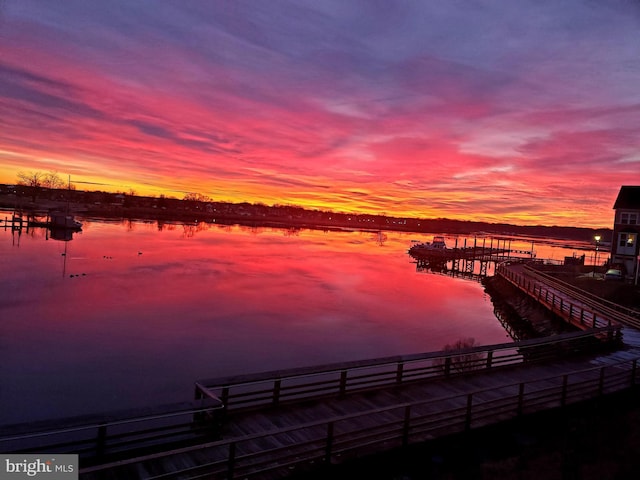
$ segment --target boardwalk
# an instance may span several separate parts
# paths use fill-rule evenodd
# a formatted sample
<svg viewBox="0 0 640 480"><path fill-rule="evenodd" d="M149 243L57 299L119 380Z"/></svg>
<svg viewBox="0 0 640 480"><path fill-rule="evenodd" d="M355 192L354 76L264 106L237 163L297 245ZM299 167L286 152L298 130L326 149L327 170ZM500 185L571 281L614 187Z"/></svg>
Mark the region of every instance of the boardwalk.
<svg viewBox="0 0 640 480"><path fill-rule="evenodd" d="M556 408L629 388L638 381L637 362L640 357L640 336L631 334L630 341L637 344L595 355L570 356L554 354L554 361L516 363L464 372L417 381L397 382L374 389L348 391L343 395L319 391L317 396L303 401L285 400L274 402L274 395L283 395L284 378L298 378L298 386L303 382L298 376L302 371L281 372L276 376L265 374L261 383L258 376L236 377L236 383L229 385L224 378L221 383L231 388L226 399L230 401L222 432L222 439L82 469L82 478L277 478L328 463L337 463L348 459L479 427L550 408ZM565 336L562 345L584 345L586 332ZM305 378L305 390L322 388L317 378ZM487 357L462 357L462 360L487 364ZM212 392L216 386L200 383L198 389ZM251 407L241 405L249 396L254 403ZM415 373L403 362L408 374Z"/></svg>
<svg viewBox="0 0 640 480"><path fill-rule="evenodd" d="M294 408L290 406L228 414L223 440L84 470L82 478L233 478L278 478L294 471L302 471L327 462L335 463L356 457L514 418L519 415L562 406L627 388L637 382L636 363L640 352L636 351L634 358L627 361L598 364L607 357L588 360L559 362L552 364L490 372L443 381L421 383L301 404Z"/></svg>
<svg viewBox="0 0 640 480"><path fill-rule="evenodd" d="M497 268L495 274L505 279L567 322L581 329L600 327L613 324L620 324L634 327L640 330L640 312L632 310L604 300L594 295L576 288L564 282L558 280L538 270L535 266L522 263L502 263Z"/></svg>

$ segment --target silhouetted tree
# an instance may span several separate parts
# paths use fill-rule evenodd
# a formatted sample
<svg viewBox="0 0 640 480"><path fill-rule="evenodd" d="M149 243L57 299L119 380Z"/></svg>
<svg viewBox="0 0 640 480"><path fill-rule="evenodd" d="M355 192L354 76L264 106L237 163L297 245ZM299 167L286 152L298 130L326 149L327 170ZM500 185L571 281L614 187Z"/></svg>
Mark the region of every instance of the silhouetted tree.
<svg viewBox="0 0 640 480"><path fill-rule="evenodd" d="M443 347L442 351L446 353L450 352L453 353L449 357L449 372L452 373L480 369L483 365L480 361L484 359L484 353L480 352L476 352L462 353L464 350L477 346L474 338L466 338L458 340L452 344L447 344ZM440 359L434 363L445 368L446 368L447 361L444 359ZM461 353L453 354L459 350Z"/></svg>
<svg viewBox="0 0 640 480"><path fill-rule="evenodd" d="M40 172L23 172L21 171L17 173L18 180L17 184L31 187L38 188L42 186L43 178L43 174Z"/></svg>
<svg viewBox="0 0 640 480"><path fill-rule="evenodd" d="M37 197L38 193L42 187L43 175L41 172L23 172L21 171L17 173L18 181L18 185L22 185L27 187L32 197L32 201L35 202Z"/></svg>
<svg viewBox="0 0 640 480"><path fill-rule="evenodd" d="M184 196L183 200L185 201L198 202L210 202L211 200L208 196L200 194L201 193L189 193Z"/></svg>
<svg viewBox="0 0 640 480"><path fill-rule="evenodd" d="M39 192L44 188L51 190L56 189L61 189L67 185L57 172L53 171L45 173L37 171L25 172L21 171L17 173L18 180L18 184L29 187L33 201L35 201ZM69 183L68 187L71 191L76 189L75 185Z"/></svg>
<svg viewBox="0 0 640 480"><path fill-rule="evenodd" d="M42 175L42 187L52 189L57 189L61 188L65 186L65 182L60 178L57 172L52 171Z"/></svg>

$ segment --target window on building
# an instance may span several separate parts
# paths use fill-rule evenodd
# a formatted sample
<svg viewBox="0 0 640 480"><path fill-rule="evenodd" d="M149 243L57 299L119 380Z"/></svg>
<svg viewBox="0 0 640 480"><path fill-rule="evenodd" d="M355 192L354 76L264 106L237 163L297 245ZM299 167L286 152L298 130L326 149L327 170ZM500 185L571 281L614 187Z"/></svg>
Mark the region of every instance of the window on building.
<svg viewBox="0 0 640 480"><path fill-rule="evenodd" d="M621 233L619 237L619 246L624 248L627 244L627 234L623 233Z"/></svg>
<svg viewBox="0 0 640 480"><path fill-rule="evenodd" d="M634 225L638 224L638 214L636 213L623 213L625 212L621 213L620 223L622 224L629 225Z"/></svg>
<svg viewBox="0 0 640 480"><path fill-rule="evenodd" d="M618 244L617 253L624 255L635 255L636 253L637 233L620 233L618 239Z"/></svg>

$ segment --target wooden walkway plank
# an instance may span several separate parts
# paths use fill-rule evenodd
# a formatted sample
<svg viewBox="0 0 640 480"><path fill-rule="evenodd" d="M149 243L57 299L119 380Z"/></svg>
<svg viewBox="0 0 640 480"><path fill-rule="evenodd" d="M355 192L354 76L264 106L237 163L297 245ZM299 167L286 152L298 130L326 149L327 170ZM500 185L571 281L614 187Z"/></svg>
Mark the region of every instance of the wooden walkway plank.
<svg viewBox="0 0 640 480"><path fill-rule="evenodd" d="M460 377L438 385L438 393L446 392L445 384L456 384L456 392L449 391L454 397L439 402L435 400L412 407L413 418L426 418L423 424L418 423L414 429L415 435L425 438L444 432L457 431L464 427L467 404L465 395L457 393L462 390L471 392L481 385L496 389L474 394L474 403L477 408L469 421L472 428L491 423L503 419L514 418L518 413L518 393L516 388L519 368L511 372L511 385L498 386L490 373L474 376L475 381L469 382L467 378ZM323 441L326 431L319 426L294 432L277 433L261 438L238 442L237 453L239 457L261 452L278 451L288 447L294 448L301 443L316 442L314 452ZM349 434L355 432L366 432L381 427L383 439L386 434L397 440L398 426L402 424L402 408L395 411L387 411L344 420L335 426L336 445L349 445ZM534 384L526 384L522 413L537 411L541 408L557 407L561 403L559 392L563 386L556 381L544 379ZM258 415L254 413L230 415L229 426L230 430L256 431L255 420L261 418L259 424L263 427L277 424L282 425L294 423L292 419L286 418L288 411L296 410L293 405L280 409L271 409ZM599 368L577 375L568 382L570 392L565 401L571 402L597 395ZM202 463L202 452L196 450L179 460L167 461L163 468L181 469L191 466L195 468ZM415 391L410 395L427 399L430 395L426 395L433 385L428 386L416 384L398 390ZM360 412L363 404L352 399L348 401L335 401L343 409L348 405ZM367 407L375 403L375 396L368 393L364 403ZM158 474L157 467L163 462L152 462L154 469L147 474ZM306 405L307 413L303 418L308 418L313 409L311 405ZM254 424L253 428L241 427L244 421ZM589 382L584 389L574 387L585 381ZM393 425L392 434L386 431L384 425ZM279 417L278 422L266 420L269 416ZM244 473L249 474L251 466L244 466ZM225 452L228 447L222 446L218 449ZM217 453L217 458L223 458L224 454ZM569 372L576 372L574 364ZM388 392L380 398L389 398ZM376 441L370 447L375 450ZM624 373L630 372L616 368ZM540 373L541 369L532 368ZM499 376L505 377L504 371Z"/></svg>

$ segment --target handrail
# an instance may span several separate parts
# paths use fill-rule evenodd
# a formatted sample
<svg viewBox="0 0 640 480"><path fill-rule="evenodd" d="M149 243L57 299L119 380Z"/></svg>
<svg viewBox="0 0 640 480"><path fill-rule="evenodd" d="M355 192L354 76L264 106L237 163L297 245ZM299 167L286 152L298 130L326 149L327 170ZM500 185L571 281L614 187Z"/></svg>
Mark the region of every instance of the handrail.
<svg viewBox="0 0 640 480"><path fill-rule="evenodd" d="M539 277L544 282L566 293L574 295L578 299L586 303L595 308L614 311L625 316L640 320L640 311L620 305L605 299L585 290L558 279L530 265L525 265L524 267L530 275Z"/></svg>
<svg viewBox="0 0 640 480"><path fill-rule="evenodd" d="M196 396L202 403L201 408L187 409L160 414L95 423L42 432L32 432L0 438L0 450L7 451L12 441L14 450L27 444L27 448L39 447L76 452L83 447L88 457L99 457L107 452L121 451L128 439L135 439L135 448L161 437L164 443L183 438L214 434L221 417L216 413L223 409L242 407L252 402L264 405L272 405L281 402L345 394L363 390L398 385L420 380L439 379L455 375L547 359L557 355L556 347L561 351L572 350L601 336L609 340L619 338L620 328L614 326L556 336L549 339L538 339L446 352L434 352L336 364L328 371L328 366L280 371L265 383L264 374L243 376L250 382L234 385L240 389L252 386L248 391L232 392L230 384L224 384L228 389L221 397L211 391L213 386L202 382L196 383ZM315 376L313 372L330 373L335 377L328 380ZM181 416L190 420L181 424Z"/></svg>
<svg viewBox="0 0 640 480"><path fill-rule="evenodd" d="M496 274L505 279L535 299L541 304L553 311L558 308L560 314L564 314L565 306L569 306L568 318L567 320L580 328L585 328L585 325L595 326L605 324L611 324L610 320L605 323L602 318L598 319L597 312L585 305L581 302L577 303L570 301L564 302L565 298L560 295L558 290L551 287L546 283L530 275L515 271L503 263L496 268ZM574 305L579 313L578 318L574 318ZM591 321L587 322L590 317Z"/></svg>
<svg viewBox="0 0 640 480"><path fill-rule="evenodd" d="M199 408L193 408L163 413L81 425L52 430L29 432L0 437L0 451L7 452L16 450L15 445L21 446L18 450L22 452L34 449L56 451L61 449L69 453L90 453L90 457L102 457L107 449L115 451L121 450L124 445L129 445L131 441L126 438L136 438L132 441L139 447L154 443L161 438L172 437L176 439L191 435L195 438L210 431L211 426L206 420L212 416L214 412L223 408L222 404L213 404ZM199 418L206 419L198 422ZM180 420L181 417L189 420ZM13 443L14 447L9 446Z"/></svg>
<svg viewBox="0 0 640 480"><path fill-rule="evenodd" d="M6 437L0 437L0 442L31 438L41 437L53 434L58 434L71 433L95 429L101 427L106 427L122 425L158 420L199 413L203 413L223 407L216 407L184 410L170 413L138 417L114 421L99 423L94 423L86 425L82 425L75 427L71 427L49 431L28 433Z"/></svg>
<svg viewBox="0 0 640 480"><path fill-rule="evenodd" d="M499 264L496 269L496 273L553 310L558 307L561 313L566 313L572 323L582 328L588 324L584 314L587 312L592 321L590 325L605 325L612 322L629 325L640 328L640 320L612 308L592 297L584 296L580 292L570 288L565 284L526 265L521 268L526 269L526 273L514 271L508 264ZM575 312L580 312L579 318L573 316ZM548 298L551 293L551 302ZM567 299L561 296L566 295Z"/></svg>
<svg viewBox="0 0 640 480"><path fill-rule="evenodd" d="M626 390L637 384L639 357L603 366L591 367L566 373L542 376L522 382L512 382L459 394L443 396L415 402L405 402L398 404L272 430L254 434L230 438L81 469L80 474L93 473L207 449L219 448L228 454L206 465L188 466L153 478L199 478L203 475L213 479L217 473L223 478L232 478L243 467L242 477L292 465L303 465L311 461L320 460L331 464L335 453L345 454L357 452L359 448L385 442L382 448L393 448L388 443L393 440L402 445L421 440L442 430L448 433L472 429L475 421L479 426L496 423L523 415L575 403ZM303 442L250 452L245 451L242 456L236 456L236 445L260 439L277 438L296 438L292 433L310 429L325 433L317 438ZM371 418L380 414L389 414L383 422L367 427L360 426L338 435L334 426L363 418ZM514 393L497 398L481 399L482 393L510 390ZM422 406L439 403L450 406L444 411L432 412L428 409L420 410ZM289 459L291 447L299 447L293 460L274 461L273 456L280 453L280 458ZM572 383L568 380L575 377L587 377ZM541 383L543 388L526 389ZM238 464L243 460L247 460L246 467Z"/></svg>
<svg viewBox="0 0 640 480"><path fill-rule="evenodd" d="M339 363L320 366L266 372L198 381L196 385L196 400L214 393L224 404L227 410L234 410L261 407L267 405L277 405L287 401L307 400L346 394L363 390L403 384L413 381L438 379L527 362L543 361L552 358L563 352L563 346L571 345L573 349L579 348L582 343L595 341L616 342L621 338L621 325L605 325L596 328L538 339L455 350L400 356L387 357L371 360Z"/></svg>
<svg viewBox="0 0 640 480"><path fill-rule="evenodd" d="M266 379L296 377L347 370L380 366L400 362L408 362L458 356L457 355L484 352L494 350L533 347L541 345L557 343L579 337L589 336L609 330L607 326L593 330L577 332L571 332L549 337L529 339L517 342L510 342L465 348L456 350L436 351L415 354L381 357L373 359L348 361L315 366L268 371L250 374L246 374L198 380L200 385L215 385L247 383L259 382Z"/></svg>

